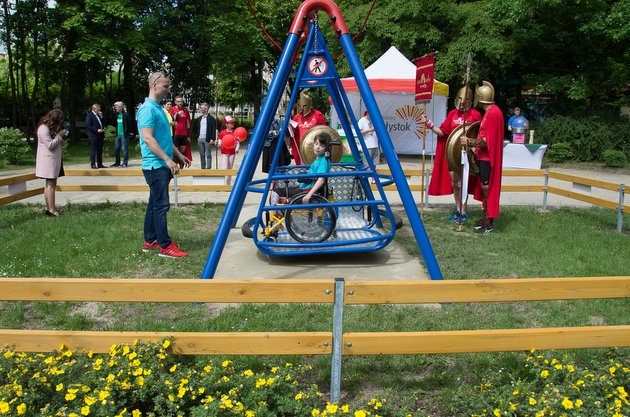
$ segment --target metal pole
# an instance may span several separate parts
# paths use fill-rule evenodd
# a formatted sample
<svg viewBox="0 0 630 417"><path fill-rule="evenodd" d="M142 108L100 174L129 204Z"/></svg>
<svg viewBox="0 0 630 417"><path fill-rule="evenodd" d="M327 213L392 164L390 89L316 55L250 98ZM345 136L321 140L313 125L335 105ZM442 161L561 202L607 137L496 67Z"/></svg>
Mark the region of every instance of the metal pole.
<svg viewBox="0 0 630 417"><path fill-rule="evenodd" d="M343 278L335 278L335 293L334 300L333 323L332 366L331 364L331 403L337 403L340 398L341 374L342 358L343 336L343 314L344 298L345 282Z"/></svg>
<svg viewBox="0 0 630 417"><path fill-rule="evenodd" d="M174 175L173 177L174 191L174 195L175 207L178 207L178 190L177 175Z"/></svg>
<svg viewBox="0 0 630 417"><path fill-rule="evenodd" d="M623 225L623 213L624 195L624 191L625 187L624 184L620 184L618 190L619 188L619 200L618 207L617 228L617 232L622 233Z"/></svg>
<svg viewBox="0 0 630 417"><path fill-rule="evenodd" d="M547 210L548 187L549 179L549 174L548 170L545 170L544 174L544 178L543 197L543 210Z"/></svg>
<svg viewBox="0 0 630 417"><path fill-rule="evenodd" d="M240 213L246 194L247 183L252 179L273 116L277 108L288 79L292 65L291 58L298 45L299 36L290 33L282 53L260 113L249 143L249 150L243 159L227 202L203 269L201 275L201 279L210 279L214 277L222 253L231 227L236 221Z"/></svg>
<svg viewBox="0 0 630 417"><path fill-rule="evenodd" d="M431 175L432 173L431 169L427 169L424 174L425 178L425 184L426 186L424 190L423 189L425 205L429 205L429 197L428 190L430 182Z"/></svg>
<svg viewBox="0 0 630 417"><path fill-rule="evenodd" d="M373 125L380 142L403 204L430 277L433 280L443 280L441 271L422 221L403 171L395 152L394 147L370 86L353 44L351 36L347 34L342 34L339 39L346 56L348 63L372 120Z"/></svg>

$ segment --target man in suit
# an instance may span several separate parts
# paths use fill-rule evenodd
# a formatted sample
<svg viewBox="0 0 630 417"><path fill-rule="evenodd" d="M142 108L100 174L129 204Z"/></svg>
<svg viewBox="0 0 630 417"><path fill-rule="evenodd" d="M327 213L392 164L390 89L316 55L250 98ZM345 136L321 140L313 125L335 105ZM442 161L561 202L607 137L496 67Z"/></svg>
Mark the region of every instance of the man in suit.
<svg viewBox="0 0 630 417"><path fill-rule="evenodd" d="M102 168L106 168L103 164L102 158L104 141L104 130L105 124L101 114L101 106L96 103L92 105L91 110L87 113L85 122L88 138L90 142L90 161L92 169Z"/></svg>
<svg viewBox="0 0 630 417"><path fill-rule="evenodd" d="M215 143L216 137L216 120L212 115L208 114L209 107L207 103L202 103L200 106L201 115L193 121L191 132L191 137L197 140L201 164L201 169L211 169L212 157L212 151L210 145Z"/></svg>

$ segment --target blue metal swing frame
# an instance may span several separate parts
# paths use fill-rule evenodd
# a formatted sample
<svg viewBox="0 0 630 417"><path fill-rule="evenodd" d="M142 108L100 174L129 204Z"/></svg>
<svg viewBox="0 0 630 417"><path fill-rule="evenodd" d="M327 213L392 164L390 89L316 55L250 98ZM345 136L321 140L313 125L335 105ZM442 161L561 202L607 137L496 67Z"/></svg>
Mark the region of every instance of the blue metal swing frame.
<svg viewBox="0 0 630 417"><path fill-rule="evenodd" d="M373 250L379 250L391 242L395 232L395 219L386 198L383 187L392 183L396 185L431 279L436 280L443 278L407 182L394 150L392 143L338 6L331 0L305 0L298 9L252 135L249 146L240 168L201 275L202 278L213 278L230 229L234 226L239 215L247 192L263 193L252 236L258 248L268 255L290 255L342 253ZM361 202L337 202L325 204L336 208L355 206L370 206L375 216L360 229L372 236L346 241L329 241L306 244L287 242L266 242L258 240L256 231L260 226L261 212L273 210L286 210L288 206L275 206L265 205L272 180L306 178L309 174L278 174L283 167L277 167L281 143L281 139L274 153L268 177L262 180L252 181L258 159L292 69L292 57L296 56L306 24L310 30L290 100L289 109L293 108L300 88L326 87L338 112L355 163L337 164L352 170L317 175L325 178L346 177L358 177L367 199ZM378 175L370 158L366 158L367 168L363 165L351 126L355 129L364 154L368 154L356 120L319 27L309 16L323 9L329 16L365 103L392 174L391 176ZM308 60L314 56L323 56L329 66L324 75L318 76L308 73L306 69ZM369 177L374 178L382 200L375 200L368 182ZM374 226L382 229L381 215L386 217L390 224L390 232L374 230ZM324 207L321 203L291 205L291 209ZM291 117L287 113L279 137L284 138Z"/></svg>

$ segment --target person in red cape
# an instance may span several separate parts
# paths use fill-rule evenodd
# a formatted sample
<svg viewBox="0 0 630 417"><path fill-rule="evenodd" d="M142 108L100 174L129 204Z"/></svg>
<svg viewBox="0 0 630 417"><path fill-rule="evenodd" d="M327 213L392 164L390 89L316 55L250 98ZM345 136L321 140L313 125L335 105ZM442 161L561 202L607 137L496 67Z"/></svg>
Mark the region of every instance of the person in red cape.
<svg viewBox="0 0 630 417"><path fill-rule="evenodd" d="M438 128L429 120L425 114L421 115L420 123L425 123L427 128L437 135L436 153L434 159L434 164L428 191L428 195L453 195L455 202L455 208L447 220L463 223L468 217L466 204L461 202L460 194L461 192L461 175L457 172L450 170L446 157L446 143L449 136L455 129L465 123L473 123L481 120L482 116L476 109L472 108L473 94L469 87L462 87L459 91L455 100L455 109L451 110L442 124Z"/></svg>
<svg viewBox="0 0 630 417"><path fill-rule="evenodd" d="M486 234L492 232L494 220L500 213L500 200L504 136L504 118L502 112L494 102L494 88L488 81L483 81L483 85L476 88L475 103L485 111L477 137L473 139L464 137L460 138L463 146L467 141L469 146L475 147L475 155L479 165L480 173L479 178L471 182L470 189L476 200L482 201L483 213L482 218L476 222L474 228L476 233Z"/></svg>
<svg viewBox="0 0 630 417"><path fill-rule="evenodd" d="M327 123L324 116L320 111L313 109L312 100L308 93L302 91L297 104L297 114L293 117L294 127L292 136L290 142L292 155L296 165L301 165L301 159L299 153L299 147L302 139L308 130L317 125L326 125Z"/></svg>

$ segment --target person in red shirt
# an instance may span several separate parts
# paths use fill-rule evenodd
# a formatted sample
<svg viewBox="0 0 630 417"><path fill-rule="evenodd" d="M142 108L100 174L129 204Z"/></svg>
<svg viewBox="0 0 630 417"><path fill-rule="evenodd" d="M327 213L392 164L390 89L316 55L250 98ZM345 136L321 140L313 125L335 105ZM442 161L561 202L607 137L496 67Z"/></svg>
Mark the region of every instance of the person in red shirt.
<svg viewBox="0 0 630 417"><path fill-rule="evenodd" d="M183 98L180 96L175 96L175 106L171 108L170 113L175 123L173 141L174 144L183 155L186 151L186 147L189 142L189 134L191 126L191 119L189 110L184 105Z"/></svg>
<svg viewBox="0 0 630 417"><path fill-rule="evenodd" d="M504 118L502 112L494 102L494 88L488 81L483 81L483 85L477 87L475 101L481 109L485 111L477 137L474 139L463 137L461 139L463 145L467 142L469 146L475 147L475 155L479 165L480 173L478 181L471 182L471 189L476 199L482 202L483 212L482 218L476 222L474 228L476 233L486 234L493 231L493 220L499 216L500 210L499 204L500 200L502 165L504 141Z"/></svg>
<svg viewBox="0 0 630 417"><path fill-rule="evenodd" d="M327 123L324 116L320 111L313 109L311 97L307 93L303 91L300 95L297 105L297 113L293 118L293 134L290 141L291 147L291 153L296 165L301 165L301 159L299 153L299 147L302 139L308 130L317 125L326 125Z"/></svg>
<svg viewBox="0 0 630 417"><path fill-rule="evenodd" d="M448 195L453 194L455 202L455 208L448 219L461 223L468 218L467 211L467 205L461 202L461 187L462 179L460 173L450 170L446 157L446 143L449 136L455 129L465 123L473 123L481 120L482 116L476 109L472 108L472 102L473 94L469 87L461 87L455 100L455 109L451 110L442 124L438 128L429 120L425 114L421 115L420 123L425 123L427 128L437 135L436 153L434 159L434 165L428 190L428 195Z"/></svg>
<svg viewBox="0 0 630 417"><path fill-rule="evenodd" d="M222 124L226 127L219 134L219 139L218 144L221 148L221 154L220 165L221 169L232 169L234 165L235 157L238 152L240 148L240 144L237 140L235 147L230 149L223 147L221 142L224 136L228 134L233 134L235 126L235 119L230 115L224 117ZM225 176L224 181L225 185L230 185L232 176Z"/></svg>

